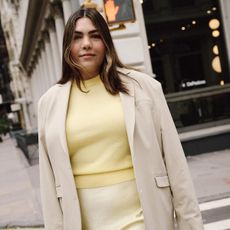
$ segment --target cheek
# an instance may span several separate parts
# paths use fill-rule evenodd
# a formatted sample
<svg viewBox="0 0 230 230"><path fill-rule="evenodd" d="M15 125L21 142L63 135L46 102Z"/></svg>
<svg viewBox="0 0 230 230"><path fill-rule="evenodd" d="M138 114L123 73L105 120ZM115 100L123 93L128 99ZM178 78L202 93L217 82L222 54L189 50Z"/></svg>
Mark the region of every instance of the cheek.
<svg viewBox="0 0 230 230"><path fill-rule="evenodd" d="M71 55L76 58L78 55L78 47L75 43L73 46L72 44L71 51Z"/></svg>
<svg viewBox="0 0 230 230"><path fill-rule="evenodd" d="M98 46L99 51L100 49L101 55L104 59L105 53L105 47L103 43L101 45L100 43L100 46Z"/></svg>

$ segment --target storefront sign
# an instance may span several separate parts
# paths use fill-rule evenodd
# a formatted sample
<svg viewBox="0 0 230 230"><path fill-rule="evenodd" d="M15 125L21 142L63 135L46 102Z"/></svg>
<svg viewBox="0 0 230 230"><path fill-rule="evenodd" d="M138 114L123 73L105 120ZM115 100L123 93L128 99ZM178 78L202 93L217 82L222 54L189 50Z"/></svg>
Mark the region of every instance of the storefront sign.
<svg viewBox="0 0 230 230"><path fill-rule="evenodd" d="M204 85L206 84L206 80L199 80L195 81L190 81L184 82L181 84L182 88L186 88L199 86Z"/></svg>

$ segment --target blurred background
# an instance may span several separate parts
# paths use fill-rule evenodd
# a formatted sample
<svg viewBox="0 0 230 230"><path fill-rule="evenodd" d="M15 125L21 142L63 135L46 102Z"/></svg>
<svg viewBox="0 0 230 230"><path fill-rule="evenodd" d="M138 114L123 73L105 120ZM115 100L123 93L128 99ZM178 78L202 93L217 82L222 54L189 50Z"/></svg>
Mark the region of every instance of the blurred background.
<svg viewBox="0 0 230 230"><path fill-rule="evenodd" d="M215 203L214 208L204 209L204 218L207 224L218 221L218 225L207 225L205 229L230 229L230 219L223 215L230 212L230 159L230 72L230 0L97 0L84 2L95 5L106 19L110 27L112 36L120 58L125 64L131 65L151 75L161 82L164 92L190 166L199 200L203 202L216 200L225 204L221 211L217 210L223 206ZM0 226L43 226L40 202L38 176L37 119L37 103L42 94L60 79L62 62L62 38L65 24L68 18L84 1L82 0L0 0L0 143L0 165L0 181L4 188L0 192ZM115 6L119 6L118 15L110 15L106 5L108 1L113 2ZM28 191L21 195L16 192L21 185L21 181L25 182L22 191ZM206 213L208 209L213 209L211 213ZM16 211L19 207L25 211Z"/></svg>

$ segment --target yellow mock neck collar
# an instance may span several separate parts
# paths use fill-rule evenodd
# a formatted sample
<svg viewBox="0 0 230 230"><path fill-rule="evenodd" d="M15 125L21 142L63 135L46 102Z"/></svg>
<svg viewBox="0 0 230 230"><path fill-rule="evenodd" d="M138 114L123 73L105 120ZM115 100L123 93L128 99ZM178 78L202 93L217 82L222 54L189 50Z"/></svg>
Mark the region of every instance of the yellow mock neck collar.
<svg viewBox="0 0 230 230"><path fill-rule="evenodd" d="M83 90L88 90L93 87L102 83L101 78L100 80L100 76L99 74L94 77L89 79L84 80L84 85L82 81L80 82L82 83L80 83ZM72 86L73 88L77 88L77 85L75 80L74 79Z"/></svg>
<svg viewBox="0 0 230 230"><path fill-rule="evenodd" d="M95 85L99 84L101 81L99 73L98 75L95 76L95 77L85 80L84 81L85 87L88 88L93 87Z"/></svg>

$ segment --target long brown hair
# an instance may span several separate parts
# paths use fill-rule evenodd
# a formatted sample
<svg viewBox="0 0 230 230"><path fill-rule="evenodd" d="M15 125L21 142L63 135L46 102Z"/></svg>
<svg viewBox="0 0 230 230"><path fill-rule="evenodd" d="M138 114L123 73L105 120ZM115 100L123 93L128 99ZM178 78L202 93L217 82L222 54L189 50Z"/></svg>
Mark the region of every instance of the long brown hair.
<svg viewBox="0 0 230 230"><path fill-rule="evenodd" d="M62 76L58 83L63 84L71 80L76 80L77 85L80 90L84 92L81 88L81 82L85 83L84 80L80 73L81 68L78 64L71 56L71 45L75 28L76 22L79 19L83 17L88 17L92 22L100 34L106 48L105 58L100 69L100 76L103 83L106 89L109 93L114 95L120 92L127 93L128 95L128 90L125 85L120 78L116 67L126 67L119 59L113 43L111 35L108 26L106 22L100 13L95 9L82 7L77 11L71 15L66 24L64 33L63 42L62 68Z"/></svg>

